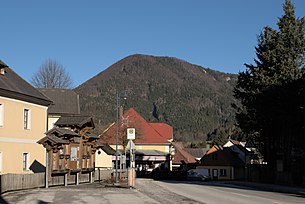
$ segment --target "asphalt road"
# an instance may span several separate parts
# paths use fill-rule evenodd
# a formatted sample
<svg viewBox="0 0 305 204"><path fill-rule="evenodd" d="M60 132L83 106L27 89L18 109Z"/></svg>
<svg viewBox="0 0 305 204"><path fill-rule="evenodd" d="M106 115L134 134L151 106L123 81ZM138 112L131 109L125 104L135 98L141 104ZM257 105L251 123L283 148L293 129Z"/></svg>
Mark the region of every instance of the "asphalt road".
<svg viewBox="0 0 305 204"><path fill-rule="evenodd" d="M270 192L257 190L247 187L243 187L217 182L187 182L167 181L159 182L157 184L171 192L184 196L203 203L214 204L224 203L227 204L291 204L304 204L305 200L304 196L282 193Z"/></svg>
<svg viewBox="0 0 305 204"><path fill-rule="evenodd" d="M0 203L33 204L64 203L79 204L88 203L97 204L101 203L114 204L136 204L140 203L151 204L162 203L166 204L177 203L186 204L191 203L195 204L204 203L215 204L213 203L238 204L280 204L305 203L305 198L295 195L262 191L220 183L208 182L186 182L164 181L156 181L148 179L136 179L136 189L121 188L113 187L105 187L102 183L86 184L82 184L78 186L56 187L20 191L5 193L0 199Z"/></svg>
<svg viewBox="0 0 305 204"><path fill-rule="evenodd" d="M141 203L154 204L159 203L141 193L135 189L122 188L114 187L106 187L98 183L92 184L83 184L76 186L66 186L68 187L61 186L55 187L51 187L47 189L43 188L39 189L34 189L19 191L5 193L1 198L0 203L9 204L47 204L51 203L58 204L104 204L134 204Z"/></svg>

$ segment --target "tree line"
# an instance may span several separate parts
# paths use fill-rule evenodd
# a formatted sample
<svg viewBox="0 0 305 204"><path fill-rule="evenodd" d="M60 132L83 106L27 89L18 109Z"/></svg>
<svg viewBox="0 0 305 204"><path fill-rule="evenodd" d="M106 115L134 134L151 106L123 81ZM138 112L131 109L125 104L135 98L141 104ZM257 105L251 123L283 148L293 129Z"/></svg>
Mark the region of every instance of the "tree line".
<svg viewBox="0 0 305 204"><path fill-rule="evenodd" d="M305 18L297 18L295 14L295 8L290 0L286 0L283 6L284 14L279 19L277 23L278 29L274 29L268 26L265 27L258 37L258 44L255 48L256 52L256 58L253 64L245 64L246 71L239 73L237 84L234 90L234 96L239 100L240 104L235 106L237 111L236 117L238 125L241 129L247 135L248 139L254 141L260 149L273 174L273 180L280 182L291 182L300 184L305 174L305 119L304 109L305 107L305 74L304 70L305 62Z"/></svg>

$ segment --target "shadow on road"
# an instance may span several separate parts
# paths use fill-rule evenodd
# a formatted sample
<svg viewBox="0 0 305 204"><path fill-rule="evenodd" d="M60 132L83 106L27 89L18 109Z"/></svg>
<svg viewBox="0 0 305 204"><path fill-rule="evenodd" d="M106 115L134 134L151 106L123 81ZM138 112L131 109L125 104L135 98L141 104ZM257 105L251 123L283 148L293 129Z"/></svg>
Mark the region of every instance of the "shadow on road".
<svg viewBox="0 0 305 204"><path fill-rule="evenodd" d="M256 191L267 192L275 192L283 194L290 196L302 198L305 198L305 188L299 188L284 186L270 184L258 183L247 182L235 181L197 181L177 180L157 180L160 182L171 183L175 184L184 183L182 184L199 185L210 186L222 188L226 188L239 189Z"/></svg>
<svg viewBox="0 0 305 204"><path fill-rule="evenodd" d="M3 196L0 196L0 204L8 204L8 202L1 197Z"/></svg>

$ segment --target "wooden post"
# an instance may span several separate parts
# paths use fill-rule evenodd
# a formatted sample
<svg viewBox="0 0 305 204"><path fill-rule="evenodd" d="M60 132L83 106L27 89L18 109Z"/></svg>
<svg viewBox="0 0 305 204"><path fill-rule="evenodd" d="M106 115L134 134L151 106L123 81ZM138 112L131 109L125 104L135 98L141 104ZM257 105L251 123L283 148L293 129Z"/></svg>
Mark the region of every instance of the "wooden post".
<svg viewBox="0 0 305 204"><path fill-rule="evenodd" d="M68 179L68 174L66 172L64 175L64 186L67 186L68 184L68 180L67 177Z"/></svg>
<svg viewBox="0 0 305 204"><path fill-rule="evenodd" d="M49 158L48 154L49 154L48 150L46 148L46 160L45 175L45 188L48 188L49 184L48 186L49 174Z"/></svg>
<svg viewBox="0 0 305 204"><path fill-rule="evenodd" d="M93 171L91 171L89 175L89 182L92 183L93 183Z"/></svg>
<svg viewBox="0 0 305 204"><path fill-rule="evenodd" d="M79 185L79 173L76 173L75 180L75 185Z"/></svg>

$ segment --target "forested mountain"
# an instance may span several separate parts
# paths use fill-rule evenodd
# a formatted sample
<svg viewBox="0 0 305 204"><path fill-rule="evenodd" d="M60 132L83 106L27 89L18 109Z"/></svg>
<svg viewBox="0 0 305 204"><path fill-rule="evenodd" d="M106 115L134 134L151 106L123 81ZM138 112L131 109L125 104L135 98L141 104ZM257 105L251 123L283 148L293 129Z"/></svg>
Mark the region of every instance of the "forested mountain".
<svg viewBox="0 0 305 204"><path fill-rule="evenodd" d="M220 127L232 125L234 120L234 110L231 106L234 100L232 91L236 83L237 77L233 74L227 74L198 66L176 58L170 57L160 57L141 55L136 54L125 58L114 64L87 81L74 90L80 95L81 112L93 115L95 120L96 128L97 133L101 133L108 125L115 121L116 117L116 91L122 92L123 90L127 90L128 98L125 100L121 99L120 101L126 111L129 107L134 107L146 120L154 122L164 122L174 126L174 139L180 141L188 141L197 142L206 140L206 135L211 132Z"/></svg>

